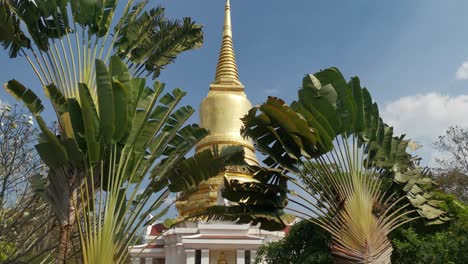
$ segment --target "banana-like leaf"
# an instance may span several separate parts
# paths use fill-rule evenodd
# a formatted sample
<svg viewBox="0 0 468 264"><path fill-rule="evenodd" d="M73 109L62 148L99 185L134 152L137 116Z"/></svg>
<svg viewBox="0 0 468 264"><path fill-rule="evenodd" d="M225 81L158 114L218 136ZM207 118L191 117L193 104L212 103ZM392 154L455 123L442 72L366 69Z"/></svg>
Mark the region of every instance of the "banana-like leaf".
<svg viewBox="0 0 468 264"><path fill-rule="evenodd" d="M254 166L243 166L254 176L252 180L248 182L241 182L238 180L225 179L221 195L232 203L230 206L215 206L209 207L198 216L199 212L194 212L188 217L197 218L202 218L212 220L232 221L238 223L250 223L254 225L260 224L260 228L267 230L274 231L283 229L294 220L294 216L290 214L286 214L283 210L288 203L287 194L289 191L287 187L288 177L283 174L281 170L265 168Z"/></svg>
<svg viewBox="0 0 468 264"><path fill-rule="evenodd" d="M257 182L241 182L238 180L225 180L225 188L222 193L223 197L237 204L248 206L253 206L264 209L268 208L272 211L285 208L287 204L286 192L288 194L287 186L287 180L284 180L279 184L268 183L267 181Z"/></svg>
<svg viewBox="0 0 468 264"><path fill-rule="evenodd" d="M180 89L176 89L170 94L166 94L159 100L162 105L158 105L152 113L148 117L147 115L148 120L142 128L141 133L138 138L135 144L137 149L141 148L146 149L148 145L160 130L164 129L165 131L170 130L171 127L176 127L182 124L191 116L194 111L191 107L183 107L174 112L175 107L185 95L186 93L179 90Z"/></svg>
<svg viewBox="0 0 468 264"><path fill-rule="evenodd" d="M45 94L57 108L61 114L62 113L64 112L64 109L60 108L66 103L66 99L59 89L57 87L55 84L51 84L44 87Z"/></svg>
<svg viewBox="0 0 468 264"><path fill-rule="evenodd" d="M67 154L62 144L56 135L50 131L40 114L44 108L41 101L34 92L15 80L11 80L4 85L5 89L17 98L17 99L22 101L33 115L38 123L41 130L41 136L44 141L35 146L41 157L47 165L54 168L62 166L67 160Z"/></svg>
<svg viewBox="0 0 468 264"><path fill-rule="evenodd" d="M19 82L18 81L13 79L4 85L5 89L11 94L18 100L22 100L31 113L36 116L40 115L44 108L41 101L33 91L27 88Z"/></svg>
<svg viewBox="0 0 468 264"><path fill-rule="evenodd" d="M164 15L164 9L160 7L154 8L147 11L145 9L147 1L143 1L134 6L124 20L119 23L122 28L119 32L118 38L115 47L120 58L129 58L132 63L134 63L139 72L147 71L148 75L153 74L153 79L158 76L161 70L175 59L177 55L185 51L199 47L203 41L202 27L194 22L189 18L184 18L183 21L175 20L168 20Z"/></svg>
<svg viewBox="0 0 468 264"><path fill-rule="evenodd" d="M127 144L134 144L138 140L140 135L146 126L146 123L149 119L151 115L151 112L156 103L159 96L162 92L164 88L164 84L157 82L154 85L154 90L147 87L143 89L140 97L140 94L136 100L136 104L135 113L133 117L132 124L132 128L129 136L127 139ZM142 145L140 142L140 148Z"/></svg>
<svg viewBox="0 0 468 264"><path fill-rule="evenodd" d="M309 75L304 78L302 88L299 92L300 103L315 116L317 120L331 137L339 132L341 125L341 121L334 110L336 106L336 101L337 95L332 85L327 83L321 83L319 78L312 75ZM316 78L315 81L311 79Z"/></svg>
<svg viewBox="0 0 468 264"><path fill-rule="evenodd" d="M134 103L133 94L134 91L138 92L138 87L134 87L132 84L132 79L130 76L127 65L120 60L117 56L112 56L110 60L109 71L111 77L113 81L113 85L115 116L115 132L114 139L118 142L124 142L130 131L130 123L134 115L136 104Z"/></svg>
<svg viewBox="0 0 468 264"><path fill-rule="evenodd" d="M15 0L9 2L14 13L25 25L32 39L39 49L43 51L47 51L50 45L49 40L60 38L70 31L67 9L68 1L64 0L49 0L29 1Z"/></svg>
<svg viewBox="0 0 468 264"><path fill-rule="evenodd" d="M131 108L133 111L130 116L134 116L138 107L137 107L142 95L143 95L143 91L145 91L146 85L146 79L140 78L134 78L131 80L132 90L131 96L132 106Z"/></svg>
<svg viewBox="0 0 468 264"><path fill-rule="evenodd" d="M90 0L71 0L71 9L74 19L74 21L83 27L88 28L91 34L97 34L97 36L104 36L109 30L111 21L118 1L114 0Z"/></svg>
<svg viewBox="0 0 468 264"><path fill-rule="evenodd" d="M163 131L164 138L161 141L158 137L158 144L162 143L166 146L161 153L159 151L156 146L152 146L155 151L153 155L157 153L170 157L174 154L180 155L180 154L194 147L196 143L209 134L207 130L199 127L199 126L194 124L186 126L182 128L181 127L190 116L186 116L176 124L165 127Z"/></svg>
<svg viewBox="0 0 468 264"><path fill-rule="evenodd" d="M100 129L102 137L103 143L108 144L112 143L114 136L114 132L115 128L114 124L115 120L115 106L113 88L110 75L106 66L103 61L97 59L95 64L96 68L96 79L97 87L99 116L101 129Z"/></svg>
<svg viewBox="0 0 468 264"><path fill-rule="evenodd" d="M59 121L59 125L62 131L62 136L66 138L75 138L73 127L68 105L68 101L61 92L54 84L44 86L45 95L51 100L53 106L57 113Z"/></svg>
<svg viewBox="0 0 468 264"><path fill-rule="evenodd" d="M113 89L114 103L114 112L115 116L114 123L115 121L114 128L115 126L114 140L119 143L125 136L128 132L128 130L130 123L131 116L129 116L130 112L128 108L130 107L129 99L130 99L129 91L125 85L118 81L114 81L112 84Z"/></svg>
<svg viewBox="0 0 468 264"><path fill-rule="evenodd" d="M153 179L164 178L169 171L180 162L185 160L183 154L194 148L196 144L206 136L208 135L208 130L201 128L197 125L188 125L181 129L180 126L184 123L181 123L170 130L162 131L155 139L151 148L151 156L149 159L149 163L160 158L165 157L152 168L150 172L150 177Z"/></svg>
<svg viewBox="0 0 468 264"><path fill-rule="evenodd" d="M158 77L162 69L167 65L173 62L179 54L185 51L201 47L203 40L202 26L195 23L189 17L185 17L182 22L176 20L171 23L167 23L168 28L168 32L159 31L151 37L151 41L162 44L156 50L151 48L146 52L142 54L137 54L136 58L140 59L147 58L141 66L144 66L148 77L152 72L152 78L154 79Z"/></svg>
<svg viewBox="0 0 468 264"><path fill-rule="evenodd" d="M304 126L307 125L305 121L299 117L280 101L276 98L270 97L262 110L268 111L256 116L257 110L255 109L250 110L247 116L242 119L245 125L242 131L243 135L246 136L259 139L257 145L262 152L269 156L263 161L269 166L274 167L279 164L292 164L297 160L301 152L300 146L294 145L298 143L303 146L302 139L309 140L307 143L314 142L314 130L304 131L299 130ZM276 129L279 125L279 121L270 115L276 115L275 117L280 118L281 122L288 126L285 131ZM291 131L294 133L288 134L286 131ZM304 132L305 136L299 133ZM287 152L292 149L291 153Z"/></svg>
<svg viewBox="0 0 468 264"><path fill-rule="evenodd" d="M131 77L129 73L128 66L123 62L116 56L112 56L110 59L109 68L109 72L112 79L121 83L130 91L132 89L131 84Z"/></svg>
<svg viewBox="0 0 468 264"><path fill-rule="evenodd" d="M395 172L412 174L417 166L413 161L412 157L407 151L409 140L405 140L404 136L398 137L394 136L393 129L387 125L380 119L378 109L366 88L361 87L359 79L355 76L348 84L337 68L330 68L312 75L306 75L303 81L303 86L299 91L299 100L292 103L290 108L277 98L270 98L256 110L252 109L247 116L243 119L245 126L242 132L245 135L254 139L259 150L268 155L265 164L273 168L279 166L294 172L298 171L295 164L302 158L319 157L333 149L333 141L339 135L353 135L358 138L358 143L366 148L367 157L364 162L366 167L386 170L388 175L395 175ZM292 123L298 128L300 123L303 129L293 129ZM433 186L423 189L429 192ZM401 185L402 190L410 191ZM316 140L306 140L312 137ZM259 109L261 114L256 114ZM442 212L441 217L445 217Z"/></svg>
<svg viewBox="0 0 468 264"><path fill-rule="evenodd" d="M229 221L241 224L245 224L249 223L253 225L260 225L259 227L264 230L268 230L272 231L285 229L284 228L287 224L292 223L295 217L289 214L285 214L282 210L274 211L262 209L261 207L257 208L251 206L237 205L233 205L229 206L212 206L206 209L204 213L204 218L212 220ZM191 218L196 219L200 217L194 214Z"/></svg>
<svg viewBox="0 0 468 264"><path fill-rule="evenodd" d="M87 151L91 162L96 162L100 160L101 154L101 146L98 141L101 127L100 128L100 123L96 108L93 101L91 94L88 88L85 84L79 83L79 91L81 107L84 127L85 136L87 145Z"/></svg>
<svg viewBox="0 0 468 264"><path fill-rule="evenodd" d="M243 147L229 147L231 148L226 148L218 155L214 155L211 150L206 150L195 155L178 163L166 173L164 179L168 182L169 189L173 192L189 191L196 188L200 183L213 177L224 171L227 165L245 165Z"/></svg>
<svg viewBox="0 0 468 264"><path fill-rule="evenodd" d="M20 22L19 18L15 15L8 1L2 0L0 3L0 42L5 49L9 49L9 54L10 58L15 58L18 54L21 49L24 48L31 49L31 42L29 38L25 34L22 30L20 26Z"/></svg>
<svg viewBox="0 0 468 264"><path fill-rule="evenodd" d="M337 68L330 68L312 75L306 75L297 100L289 107L280 99L271 97L263 104L249 111L248 115L243 118L244 126L242 134L253 139L258 149L268 155L265 164L276 170L263 170L267 174L282 175L283 171L294 173L302 182L284 177L275 177L296 185L304 193L309 195L312 199L306 199L303 194L285 190L285 183L273 180L273 176L260 178L251 183L243 183L233 180L225 184L224 196L255 213L255 209L269 208L275 211L281 210L287 205L278 198L288 194L289 200L301 209L288 207L300 216L310 219L331 233L334 238L333 250L336 257L351 261L375 263L390 263L391 247L387 236L394 228L412 219L405 216L414 211L405 212L403 207L395 208L405 196L416 211L430 223L441 223L448 219L446 214L441 208L442 203L431 198L430 191L434 189L433 183L416 163L414 158L406 151L410 141L394 135L393 128L385 124L379 116L378 109L366 88L361 87L359 79L355 77L347 83ZM400 199L387 195L381 183L389 177L398 183L398 191L403 193ZM307 168L307 173L302 172L302 168ZM282 222L276 219L277 224Z"/></svg>
<svg viewBox="0 0 468 264"><path fill-rule="evenodd" d="M29 181L31 185L33 192L43 199L45 201L49 201L49 197L47 195L47 185L48 183L47 178L46 178L42 175L39 174L35 174L29 178Z"/></svg>

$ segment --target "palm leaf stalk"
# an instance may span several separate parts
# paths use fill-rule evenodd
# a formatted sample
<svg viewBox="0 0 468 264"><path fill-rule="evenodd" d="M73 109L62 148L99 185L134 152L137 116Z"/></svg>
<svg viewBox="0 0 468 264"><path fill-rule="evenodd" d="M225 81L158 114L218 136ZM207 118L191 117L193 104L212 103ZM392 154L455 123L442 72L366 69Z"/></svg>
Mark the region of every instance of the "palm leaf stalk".
<svg viewBox="0 0 468 264"><path fill-rule="evenodd" d="M242 183L235 181L226 181L223 196L237 204L232 207L214 207L207 210L210 217L258 223L265 229L281 229L290 217L284 214L285 210L317 224L330 233L333 239L332 250L338 263L390 263L392 248L387 237L394 228L421 216L430 224L442 223L449 220L439 201L432 199L431 191L435 186L424 169L419 167L417 160L406 151L408 146L414 144L402 137L394 137L392 128L383 123L367 89L361 87L357 76L347 83L335 67L304 77L302 87L299 91L299 100L288 106L281 99L270 97L267 102L254 108L243 118L244 126L242 134L253 139L258 149L268 157L263 161L268 167L250 167L254 175L254 182ZM288 189L288 183L293 187Z"/></svg>
<svg viewBox="0 0 468 264"><path fill-rule="evenodd" d="M108 170L101 166L101 172L108 171L110 180L107 184L106 191L100 190L98 194L87 198L87 194L95 189L85 183L81 188L82 197L86 197L81 202L88 205L83 208L83 221L78 221L83 255L83 263L127 263L130 257L128 249L131 244L139 236L139 231L163 218L172 204L165 201L170 192L188 191L197 187L199 183L217 175L224 170L223 164L236 164L243 161L243 148L229 148L215 156L209 149L190 158L181 160L163 173L152 178L148 172L153 165L145 161L144 156L135 161L132 148L125 148L120 152L115 144L111 153L111 163ZM176 223L169 221L165 221L168 227ZM156 166L169 162L168 160L160 162ZM146 220L150 214L154 215L150 220ZM90 174L89 177L96 177L97 175ZM143 187L146 182L151 183ZM190 171L193 173L180 173ZM192 166L199 163L199 166Z"/></svg>
<svg viewBox="0 0 468 264"><path fill-rule="evenodd" d="M404 197L395 200L382 189L382 175L373 168L367 169L364 160L367 155L363 149L357 149L357 139L343 137L336 140L338 146L331 152L311 162L306 161L300 165L306 169L299 175L303 183L299 183L289 180L295 185L303 185L307 188L298 189L306 195L291 192L289 201L293 203L292 207L299 211L297 215L317 224L332 234L333 241L332 250L336 257L338 263L390 263L391 245L387 237L390 232L399 226L418 217L416 216L407 216L413 214L414 210L404 210L409 204L401 205L401 201ZM311 202L315 199L320 198L319 202Z"/></svg>

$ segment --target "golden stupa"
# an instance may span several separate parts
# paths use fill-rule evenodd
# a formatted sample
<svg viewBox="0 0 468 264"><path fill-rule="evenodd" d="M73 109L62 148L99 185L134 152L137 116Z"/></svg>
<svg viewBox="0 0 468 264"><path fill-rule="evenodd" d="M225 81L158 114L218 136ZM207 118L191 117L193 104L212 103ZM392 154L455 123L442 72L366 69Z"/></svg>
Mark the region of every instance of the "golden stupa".
<svg viewBox="0 0 468 264"><path fill-rule="evenodd" d="M252 165L258 165L258 161L254 152L254 148L251 141L243 138L240 134L240 130L243 124L240 119L253 107L245 94L243 85L239 79L233 43L230 8L230 2L227 0L225 8L225 17L222 42L216 72L215 79L210 86L208 94L202 102L200 106L200 123L201 127L208 129L211 133L199 143L196 148L196 152L200 152L208 149L219 151L228 146L244 146L245 158L246 162ZM223 199L220 194L220 189L223 183L223 177L225 176L229 179L235 178L241 181L251 181L252 175L237 167L228 167L224 173L205 182L199 185L198 191L187 195L177 202L176 206L181 216L185 216L190 215L210 206L224 203Z"/></svg>

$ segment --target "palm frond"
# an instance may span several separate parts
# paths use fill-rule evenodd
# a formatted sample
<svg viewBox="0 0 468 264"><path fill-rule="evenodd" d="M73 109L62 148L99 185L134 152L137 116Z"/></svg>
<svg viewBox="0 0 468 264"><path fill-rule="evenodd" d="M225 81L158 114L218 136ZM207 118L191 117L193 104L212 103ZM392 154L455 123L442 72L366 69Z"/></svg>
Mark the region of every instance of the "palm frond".
<svg viewBox="0 0 468 264"><path fill-rule="evenodd" d="M166 17L163 8L144 9L149 1L143 1L135 4L133 0L124 2L118 7L118 0L94 0L90 1L78 0L41 0L33 1L11 0L1 0L0 16L1 26L0 42L5 49L9 49L11 57L15 57L21 53L27 60L44 86L54 83L67 98L78 98L78 83L83 83L88 86L94 98L96 94L96 81L93 77L95 72L94 63L96 59L108 62L112 52L127 60L131 70L139 76L145 73L157 77L162 69L176 58L182 52L199 47L203 40L201 26L186 18L182 20L171 20ZM123 8L123 16L115 17L116 8Z"/></svg>
<svg viewBox="0 0 468 264"><path fill-rule="evenodd" d="M332 248L337 260L347 263L361 262L372 263L389 263L392 248L387 236L396 227L421 216L429 223L440 223L448 220L445 212L437 207L441 205L440 201L431 200L431 191L435 186L407 151L409 140L394 136L393 130L380 119L377 107L366 88L362 88L356 76L347 83L335 67L304 77L297 101L288 106L280 99L271 97L263 104L252 109L243 119L244 126L242 134L253 139L258 149L268 156L264 162L270 169L250 167L256 172L253 182L243 183L233 180L226 181L223 195L248 211L253 216L267 207L273 213L284 209L315 223L329 232L333 238ZM266 220L275 221L277 229L281 227L282 220L278 216ZM388 191L388 178L397 184L392 184L392 191ZM293 186L294 191L286 189L286 182ZM408 202L412 205L413 210L409 209ZM269 176L260 177L262 173Z"/></svg>
<svg viewBox="0 0 468 264"><path fill-rule="evenodd" d="M13 11L11 6L8 1L0 1L0 42L5 50L9 50L10 59L17 57L21 49L31 49L31 40L25 35L20 26L21 24L20 20L17 16Z"/></svg>
<svg viewBox="0 0 468 264"><path fill-rule="evenodd" d="M115 44L119 57L123 59L128 59L132 64L132 68L137 77L146 71L148 75L152 74L154 78L158 77L161 70L167 65L174 61L177 55L187 50L200 47L203 41L203 36L200 25L195 24L190 18L185 18L181 21L177 20L168 20L164 15L164 9L160 7L145 11L143 9L147 2L145 1L134 6L132 10L123 22L122 29Z"/></svg>

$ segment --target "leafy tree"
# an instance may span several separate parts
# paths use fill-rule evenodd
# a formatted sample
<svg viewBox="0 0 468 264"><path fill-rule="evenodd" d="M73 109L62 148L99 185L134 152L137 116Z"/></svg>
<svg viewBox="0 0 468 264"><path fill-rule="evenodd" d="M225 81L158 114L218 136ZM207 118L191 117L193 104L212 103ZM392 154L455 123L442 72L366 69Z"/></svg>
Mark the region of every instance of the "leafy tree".
<svg viewBox="0 0 468 264"><path fill-rule="evenodd" d="M321 264L334 263L330 248L331 238L330 234L321 228L307 221L303 220L292 226L284 239L264 245L257 251L256 263L278 263L301 264Z"/></svg>
<svg viewBox="0 0 468 264"><path fill-rule="evenodd" d="M435 264L440 263L466 263L468 260L468 255L466 251L468 244L467 238L468 236L468 229L466 226L467 220L454 220L445 230L419 232L413 227L396 229L392 237L392 243L394 247L394 252L392 256L392 263L401 264L422 264L431 263Z"/></svg>
<svg viewBox="0 0 468 264"><path fill-rule="evenodd" d="M288 106L281 99L270 97L267 102L251 110L243 120L245 126L242 133L255 141L257 148L268 157L263 161L269 168L250 167L254 175L254 182L243 183L233 180L225 183L226 189L222 195L238 204L229 208L215 207L209 209L210 216L232 219L238 218L240 222L261 222L264 229L281 229L288 218L283 213L284 208L326 230L332 237L331 249L335 259L343 263L365 262L370 263L390 263L392 248L388 236L392 231L408 221L423 217L430 223L442 223L449 220L439 201L432 198L433 183L427 173L405 149L412 144L403 137L394 136L393 129L385 124L379 116L377 105L373 102L367 89L361 87L357 76L347 83L336 67L305 76L297 101ZM397 185L403 196L385 190L383 184ZM404 210L411 203L413 210ZM288 183L295 187L288 189ZM292 205L286 207L288 201ZM411 213L418 212L419 216Z"/></svg>
<svg viewBox="0 0 468 264"><path fill-rule="evenodd" d="M463 202L468 203L468 129L456 126L453 126L448 128L444 135L440 136L437 142L434 143L435 147L443 153L446 158L438 158L436 160L440 167L435 170L435 178L441 189L448 193L450 193L454 195Z"/></svg>
<svg viewBox="0 0 468 264"><path fill-rule="evenodd" d="M56 247L57 243L50 240L56 230L54 218L49 212L48 206L33 193L30 184L30 178L34 175L45 171L45 166L41 162L33 146L37 136L37 130L33 126L33 117L27 115L16 106L0 106L0 215L0 259L1 263L18 263L22 261L31 262L33 255L39 255Z"/></svg>
<svg viewBox="0 0 468 264"><path fill-rule="evenodd" d="M457 199L452 195L441 193L436 193L433 195L444 202L444 208L452 218L451 221L442 225L428 226L421 221L415 221L407 225L396 230L390 237L395 250L392 256L392 263L399 263L403 264L410 263L466 263L468 260L468 252L466 249L468 246L468 207Z"/></svg>
<svg viewBox="0 0 468 264"><path fill-rule="evenodd" d="M173 20L166 18L163 7L147 8L147 0L137 2L133 0L120 2L116 0L103 1L99 0L84 1L80 0L62 0L58 1L48 0L27 1L19 0L0 0L0 41L5 49L9 51L10 57L24 56L32 67L43 85L55 83L66 97L77 95L77 83L86 83L93 91L96 83L94 79L94 61L98 59L107 61L113 53L126 60L130 66L130 71L137 77L152 75L154 79L165 66L174 61L178 54L201 46L203 39L201 26L196 24L189 17L182 20ZM115 10L124 10L120 15Z"/></svg>
<svg viewBox="0 0 468 264"><path fill-rule="evenodd" d="M17 202L20 202L24 195L28 190L28 177L44 169L36 153L32 147L37 135L37 131L33 126L33 116L27 116L16 107L4 106L0 106L0 208L10 207Z"/></svg>

